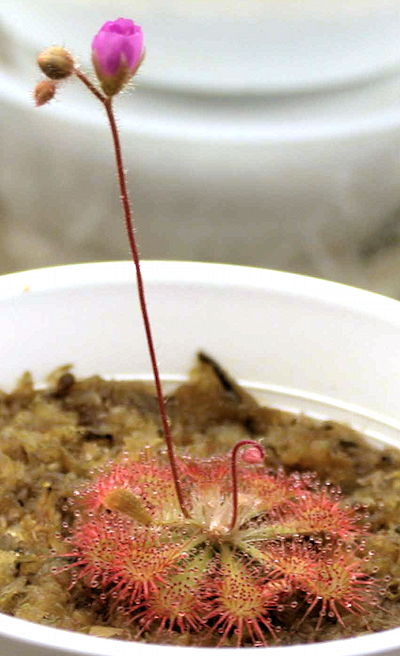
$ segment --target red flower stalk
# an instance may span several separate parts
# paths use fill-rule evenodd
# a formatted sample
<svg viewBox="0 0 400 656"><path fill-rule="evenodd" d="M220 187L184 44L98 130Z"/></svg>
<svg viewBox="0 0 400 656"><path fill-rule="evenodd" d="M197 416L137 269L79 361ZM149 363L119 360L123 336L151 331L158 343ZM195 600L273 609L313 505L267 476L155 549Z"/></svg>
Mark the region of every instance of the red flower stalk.
<svg viewBox="0 0 400 656"><path fill-rule="evenodd" d="M49 48L38 56L37 61L42 71L51 79L61 79L74 74L102 104L105 110L112 136L121 201L127 235L136 274L138 296L154 379L161 423L170 463L175 490L182 513L186 516L188 514L181 488L169 423L164 400L151 327L147 306L133 221L133 216L128 194L125 170L123 162L121 145L112 103L113 98L137 71L144 56L143 34L141 28L129 19L120 18L105 23L94 38L92 44L92 59L103 91L98 90L84 73L77 68L72 57L65 49L58 47Z"/></svg>

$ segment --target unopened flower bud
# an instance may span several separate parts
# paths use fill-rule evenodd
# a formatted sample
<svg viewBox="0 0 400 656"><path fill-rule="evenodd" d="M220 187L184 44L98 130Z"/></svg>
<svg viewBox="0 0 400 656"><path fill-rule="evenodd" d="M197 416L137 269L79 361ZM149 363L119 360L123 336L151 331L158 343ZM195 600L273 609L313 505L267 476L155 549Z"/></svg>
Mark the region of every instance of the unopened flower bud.
<svg viewBox="0 0 400 656"><path fill-rule="evenodd" d="M53 46L45 50L38 56L37 61L38 64L44 74L51 79L58 80L68 77L73 73L74 67L74 60L68 51L61 47L57 46Z"/></svg>
<svg viewBox="0 0 400 656"><path fill-rule="evenodd" d="M248 447L242 454L242 461L248 464L254 464L259 463L263 461L263 458L259 448L255 447Z"/></svg>
<svg viewBox="0 0 400 656"><path fill-rule="evenodd" d="M143 35L141 27L129 19L120 18L114 21L108 21L101 28L92 41L92 58L94 67L104 93L110 97L118 93L137 71L144 58Z"/></svg>
<svg viewBox="0 0 400 656"><path fill-rule="evenodd" d="M56 92L57 88L57 84L52 80L43 80L38 82L34 89L33 96L37 107L41 106L49 102L54 96Z"/></svg>

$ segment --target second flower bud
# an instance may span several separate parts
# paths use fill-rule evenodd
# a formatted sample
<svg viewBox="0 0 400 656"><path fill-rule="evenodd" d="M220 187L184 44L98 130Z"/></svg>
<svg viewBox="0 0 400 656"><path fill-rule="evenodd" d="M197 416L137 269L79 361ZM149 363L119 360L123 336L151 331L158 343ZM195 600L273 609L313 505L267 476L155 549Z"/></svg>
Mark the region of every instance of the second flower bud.
<svg viewBox="0 0 400 656"><path fill-rule="evenodd" d="M37 59L37 62L43 73L49 78L55 80L61 80L71 75L74 70L74 60L68 51L59 46L52 46L40 53Z"/></svg>

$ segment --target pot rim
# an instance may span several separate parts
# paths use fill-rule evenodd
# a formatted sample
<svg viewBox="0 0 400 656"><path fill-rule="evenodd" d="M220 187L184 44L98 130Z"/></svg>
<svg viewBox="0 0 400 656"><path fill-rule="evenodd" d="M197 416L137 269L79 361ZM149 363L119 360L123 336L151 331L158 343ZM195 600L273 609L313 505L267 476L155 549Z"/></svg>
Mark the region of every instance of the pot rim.
<svg viewBox="0 0 400 656"><path fill-rule="evenodd" d="M317 299L328 305L338 305L344 308L359 309L362 313L383 318L394 324L400 324L400 301L384 295L345 284L305 275L259 267L219 263L178 260L141 260L141 266L144 279L149 283L169 284L174 281L189 286L195 282L215 286L223 285L229 288L243 288L264 289L267 284L270 290L296 296L299 292L303 297ZM133 265L130 260L91 262L46 267L0 275L0 300L40 292L46 292L91 286L96 287L106 284L135 283Z"/></svg>

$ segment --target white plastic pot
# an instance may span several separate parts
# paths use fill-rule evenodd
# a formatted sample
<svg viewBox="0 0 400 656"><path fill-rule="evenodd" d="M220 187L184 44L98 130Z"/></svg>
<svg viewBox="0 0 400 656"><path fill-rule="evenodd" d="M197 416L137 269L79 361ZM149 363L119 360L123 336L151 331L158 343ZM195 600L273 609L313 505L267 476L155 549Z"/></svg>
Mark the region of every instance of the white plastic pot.
<svg viewBox="0 0 400 656"><path fill-rule="evenodd" d="M378 442L400 446L400 405L398 401L400 362L400 303L371 293L321 280L267 270L225 265L179 262L144 262L143 270L160 366L165 381L175 381L184 377L198 349L209 353L265 402L294 411L303 411L318 417L345 420ZM78 375L94 374L148 378L150 369L136 297L133 266L128 261L41 269L0 277L0 313L1 385L9 388L23 370L30 369L39 383L53 367L72 362ZM168 656L178 650L174 647L130 643L88 636L42 626L0 614L0 653L10 656L132 656ZM400 656L400 628L367 636L313 645L267 648L269 656L360 656ZM195 648L195 655L209 654L209 649ZM224 654L236 654L238 650L224 649Z"/></svg>
<svg viewBox="0 0 400 656"><path fill-rule="evenodd" d="M89 40L104 21L123 15L133 18L144 27L149 56L144 68L143 80L152 85L217 93L270 92L296 91L347 83L387 73L400 66L399 34L400 30L400 7L397 0L168 0L34 0L2 0L0 19L22 37L24 44L30 42L40 49L49 43L60 42L73 49L86 65L89 58Z"/></svg>

